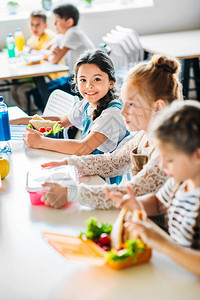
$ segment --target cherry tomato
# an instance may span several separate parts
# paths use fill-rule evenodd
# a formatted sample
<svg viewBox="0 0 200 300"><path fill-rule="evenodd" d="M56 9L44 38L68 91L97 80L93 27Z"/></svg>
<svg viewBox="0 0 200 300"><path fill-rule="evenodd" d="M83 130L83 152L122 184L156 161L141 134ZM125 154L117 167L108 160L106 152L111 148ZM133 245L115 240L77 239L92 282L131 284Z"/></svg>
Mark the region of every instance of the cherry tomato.
<svg viewBox="0 0 200 300"><path fill-rule="evenodd" d="M51 127L47 127L46 130L46 132L48 132L52 130L52 128Z"/></svg>
<svg viewBox="0 0 200 300"><path fill-rule="evenodd" d="M99 242L102 246L109 245L111 243L110 236L108 234L104 233L103 233L100 235Z"/></svg>
<svg viewBox="0 0 200 300"><path fill-rule="evenodd" d="M102 249L105 251L110 251L111 249L111 247L106 245L102 246Z"/></svg>
<svg viewBox="0 0 200 300"><path fill-rule="evenodd" d="M42 126L39 130L39 132L44 133L45 132L45 128L43 127Z"/></svg>

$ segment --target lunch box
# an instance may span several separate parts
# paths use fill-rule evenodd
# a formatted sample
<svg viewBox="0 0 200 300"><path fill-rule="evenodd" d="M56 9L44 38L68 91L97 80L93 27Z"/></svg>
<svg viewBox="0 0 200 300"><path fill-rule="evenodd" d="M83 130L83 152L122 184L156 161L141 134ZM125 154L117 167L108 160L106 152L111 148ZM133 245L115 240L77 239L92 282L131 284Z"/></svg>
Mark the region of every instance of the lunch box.
<svg viewBox="0 0 200 300"><path fill-rule="evenodd" d="M32 205L46 205L41 201L41 197L49 190L48 186L44 187L41 185L47 182L52 183L56 183L66 187L77 182L78 182L78 174L76 169L74 166L70 166L66 165L67 166L62 166L54 168L44 168L40 167L31 169L27 173L26 185L26 189L30 196L30 200Z"/></svg>

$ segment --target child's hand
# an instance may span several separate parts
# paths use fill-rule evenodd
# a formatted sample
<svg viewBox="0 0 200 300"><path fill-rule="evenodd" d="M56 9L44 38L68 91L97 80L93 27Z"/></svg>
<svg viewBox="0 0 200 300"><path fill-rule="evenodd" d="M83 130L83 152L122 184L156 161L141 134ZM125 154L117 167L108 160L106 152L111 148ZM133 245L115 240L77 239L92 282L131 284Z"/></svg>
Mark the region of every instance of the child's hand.
<svg viewBox="0 0 200 300"><path fill-rule="evenodd" d="M41 197L41 201L45 203L45 205L50 206L57 209L63 207L68 202L67 197L67 187L63 187L56 183L49 183L47 182L42 185L42 186L46 187L50 187L50 189Z"/></svg>
<svg viewBox="0 0 200 300"><path fill-rule="evenodd" d="M27 131L28 132L24 134L24 143L28 146L26 147L33 148L39 148L40 146L41 139L43 138L42 134L37 131L34 130L29 128L26 128Z"/></svg>
<svg viewBox="0 0 200 300"><path fill-rule="evenodd" d="M141 210L141 206L140 204L135 197L135 195L131 187L127 186L126 189L128 194L124 195L124 196L117 193L110 192L108 189L105 189L105 193L116 203L116 207L120 208L125 207L131 210L132 210L136 209ZM143 207L142 208L143 210Z"/></svg>
<svg viewBox="0 0 200 300"><path fill-rule="evenodd" d="M64 165L67 165L68 164L67 160L62 160L64 161L56 162L54 161L42 164L41 167L46 168L52 168Z"/></svg>
<svg viewBox="0 0 200 300"><path fill-rule="evenodd" d="M106 195L110 198L116 203L116 207L117 207L119 208L121 204L123 196L124 195L122 195L118 193L114 193L112 192L107 188L104 190Z"/></svg>
<svg viewBox="0 0 200 300"><path fill-rule="evenodd" d="M50 50L51 50L51 53L54 54L58 54L60 51L60 49L57 45L53 45Z"/></svg>
<svg viewBox="0 0 200 300"><path fill-rule="evenodd" d="M167 234L155 225L147 221L138 220L137 222L129 221L126 222L125 225L128 229L130 231L134 230L141 238L145 243L159 251L162 251L163 247L165 247L166 244L168 240Z"/></svg>

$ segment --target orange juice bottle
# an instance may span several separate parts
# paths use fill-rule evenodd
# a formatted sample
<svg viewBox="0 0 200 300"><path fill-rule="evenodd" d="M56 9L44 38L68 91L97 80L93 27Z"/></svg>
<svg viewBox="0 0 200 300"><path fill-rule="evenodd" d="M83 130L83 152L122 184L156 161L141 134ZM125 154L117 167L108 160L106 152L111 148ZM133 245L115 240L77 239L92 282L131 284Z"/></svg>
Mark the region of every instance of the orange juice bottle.
<svg viewBox="0 0 200 300"><path fill-rule="evenodd" d="M18 51L23 51L24 43L24 37L22 32L20 28L17 28L15 34L15 45Z"/></svg>

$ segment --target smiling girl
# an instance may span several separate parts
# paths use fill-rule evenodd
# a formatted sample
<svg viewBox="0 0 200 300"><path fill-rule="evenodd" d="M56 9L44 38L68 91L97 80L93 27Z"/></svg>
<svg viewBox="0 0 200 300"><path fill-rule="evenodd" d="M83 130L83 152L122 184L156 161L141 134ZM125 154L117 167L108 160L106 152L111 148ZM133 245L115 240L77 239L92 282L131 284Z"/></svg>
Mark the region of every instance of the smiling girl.
<svg viewBox="0 0 200 300"><path fill-rule="evenodd" d="M68 154L84 155L92 153L101 153L114 151L121 140L128 134L121 115L122 104L117 98L114 86L115 84L115 73L113 63L107 54L100 50L88 50L80 57L75 66L75 74L76 84L79 91L83 98L82 101L78 102L67 116L60 118L50 118L52 119L61 121L62 126L66 128L72 125L81 130L82 130L82 140L50 139L43 136L34 130L28 129L24 139L26 145L31 148L45 149Z"/></svg>

